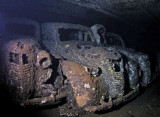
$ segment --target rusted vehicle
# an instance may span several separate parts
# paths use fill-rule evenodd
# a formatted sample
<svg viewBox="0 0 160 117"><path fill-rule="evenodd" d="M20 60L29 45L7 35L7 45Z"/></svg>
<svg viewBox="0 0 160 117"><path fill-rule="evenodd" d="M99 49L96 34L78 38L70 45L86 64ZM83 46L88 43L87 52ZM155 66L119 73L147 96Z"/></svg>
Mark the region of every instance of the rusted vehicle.
<svg viewBox="0 0 160 117"><path fill-rule="evenodd" d="M40 40L40 26L36 21L29 19L23 18L11 17L3 16L2 14L1 19L1 24L0 22L1 32L0 37L1 35L0 44L0 53L2 53L2 49L4 44L8 42L9 40L22 39L32 39L38 41ZM4 62L3 64L2 59L4 58L0 57L0 68L1 74L0 72L0 77L3 77L4 75L5 70L4 70L2 66L4 66Z"/></svg>
<svg viewBox="0 0 160 117"><path fill-rule="evenodd" d="M2 49L3 51L3 66L5 77L4 75L3 85L6 85L6 87L9 93L10 98L14 100L17 103L25 106L26 105L40 105L45 104L50 102L53 103L62 98L65 97L65 94L58 94L56 89L53 87L52 83L47 83L47 81L51 76L53 71L50 67L52 64L50 54L42 49L39 44L35 41L28 38L22 38L24 39L20 39L12 40L10 41L5 43Z"/></svg>
<svg viewBox="0 0 160 117"><path fill-rule="evenodd" d="M39 106L51 104L55 104L63 100L67 100L65 104L59 106L60 115L73 116L77 116L81 113L86 112L94 112L102 110L106 110L125 102L137 96L140 91L139 88L147 86L151 82L149 61L148 56L142 53L138 53L133 50L125 48L124 42L119 36L112 33L105 34L105 28L100 25L96 25L91 28L77 24L55 23L46 23L41 25L43 38L41 40L44 45L46 51L43 50L37 42L30 40L33 37L20 37L16 40L12 40L4 44L3 53L4 53L3 58L6 77L4 81L9 87L9 91L14 99L23 106L34 105ZM117 43L113 47L114 41L113 39L118 39ZM106 37L112 37L110 41L106 41Z"/></svg>
<svg viewBox="0 0 160 117"><path fill-rule="evenodd" d="M10 56L10 61L11 64L9 69L11 70L12 69L17 69L15 73L19 74L18 73L18 69L20 70L23 65L20 65L24 63L20 63L22 58L21 59L18 57L22 56L25 61L25 59L29 59L27 55L27 53L30 57L33 56L34 49L33 47L32 49L33 51L29 52L30 47L30 43L34 45L36 45L37 42L32 41L24 42L26 41L20 42L22 41L17 42L17 46L19 44L20 46L26 44L25 49L20 52L21 50L20 48L18 53L13 52L15 51L16 47L15 48L11 47L9 51L9 48L11 46L16 46L16 45L16 41L14 44L15 39L23 40L24 39L28 40L33 39L38 41L40 38L40 26L36 21L28 19L23 18L19 18L7 17L3 16L1 22L0 26L2 27L2 33L1 31L2 36L0 42L0 51L1 55L0 60L0 69L1 73L0 74L1 80L0 84L3 84L4 81L6 76L6 69L3 68L7 65L4 63L9 62L9 61L5 61L3 57L2 56L6 57L5 56L1 54L4 53L5 49L6 48L10 53L8 51L8 55L6 55L7 56ZM30 69L30 66L34 66L34 62L33 65L31 60L30 63L26 64L26 62L24 66L26 65L26 71L24 69L24 72L27 72L32 76L29 77L33 77L34 75L34 73L30 74L29 72L34 72L33 67L31 71L27 71L28 70ZM13 40L8 47L4 47L4 45L8 43ZM23 55L19 55L21 52L21 54L24 53ZM33 86L33 82L30 81L32 84ZM26 77L27 77L25 74L23 75ZM28 50L29 54L27 52ZM35 57L31 58L34 59L34 58ZM19 86L18 86L19 88L21 87ZM29 88L28 91L29 93ZM23 77L22 75L21 77ZM26 95L28 95L27 93ZM21 60L18 60L19 59ZM26 61L27 63L27 60ZM29 81L28 82L29 84Z"/></svg>
<svg viewBox="0 0 160 117"><path fill-rule="evenodd" d="M114 37L111 33L111 36L119 40L118 45L115 44L115 46L111 44L107 43L107 35L103 27L99 26L100 25L91 28L76 24L58 23L46 23L42 25L42 34L43 38L42 39L43 43L47 48L50 53L54 55L56 53L68 60L75 62L83 66L86 66L86 73L88 70L89 74L85 73L77 71L84 71L84 69L75 67L77 64L61 62L63 63L61 65L63 74L69 81L71 88L73 92L70 99L68 99L68 102L75 102L78 106L74 105L74 106L66 106L66 108L60 108L60 114L70 116L74 113L76 113L75 108L78 107L78 110L89 111L93 112L105 109L109 109L114 106L116 106L136 96L139 92L139 87L144 87L148 85L151 81L151 75L149 59L147 55L142 53L136 52L132 49L125 48L124 41L117 36ZM96 88L95 84L100 85L92 80L92 76L101 81L103 81L103 90L105 89L104 94L101 93L102 89ZM88 87L90 88L83 91L82 89ZM93 95L97 95L92 100ZM101 80L97 77L103 78ZM82 76L85 76L84 80ZM97 90L91 90L92 88ZM114 44L114 39L112 43ZM68 105L72 105L74 104L70 104Z"/></svg>
<svg viewBox="0 0 160 117"><path fill-rule="evenodd" d="M134 51L134 49L126 48L123 39L119 36L113 33L107 33L105 27L102 25L95 25L90 28L88 27L77 24L57 23L44 23L46 24L42 24L42 34L43 38L42 40L44 45L46 46L50 53L57 53L67 59L70 60L87 65L90 63L93 67L93 63L86 60L87 58L85 52L89 53L89 52L98 56L102 56L100 52L101 51L105 52L106 51L118 53L122 56L122 59L125 59L124 63L125 68L128 69L129 77L132 80L133 76L137 78L136 79L140 76L142 76L142 80L141 84L146 87L151 81L151 75L149 59L148 55L138 52ZM97 58L97 62L100 61ZM140 71L142 72L140 75ZM88 62L83 62L86 61Z"/></svg>

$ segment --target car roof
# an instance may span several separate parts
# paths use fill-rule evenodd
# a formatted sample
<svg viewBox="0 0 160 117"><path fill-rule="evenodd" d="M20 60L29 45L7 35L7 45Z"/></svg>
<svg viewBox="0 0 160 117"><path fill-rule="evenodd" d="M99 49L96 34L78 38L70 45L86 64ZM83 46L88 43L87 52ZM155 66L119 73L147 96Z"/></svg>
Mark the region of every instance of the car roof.
<svg viewBox="0 0 160 117"><path fill-rule="evenodd" d="M53 28L59 29L57 28L71 29L71 28L76 29L82 30L88 32L92 33L91 29L90 28L90 27L85 26L78 24L67 23L59 22L46 22L48 23L44 23L43 22L42 27L44 26L51 25L55 27Z"/></svg>
<svg viewBox="0 0 160 117"><path fill-rule="evenodd" d="M33 37L31 38L34 38L36 40L40 40L40 24L39 26L38 22L35 21L30 19L23 18L19 18L13 17L15 18L5 18L4 23L5 27L8 25L12 24L21 25L28 26L26 25L31 26L35 27L34 28ZM15 34L13 33L14 34L10 34L12 35L8 37L14 37L19 36L17 37L23 36L21 37L25 36L23 37L27 36L30 37L30 35Z"/></svg>

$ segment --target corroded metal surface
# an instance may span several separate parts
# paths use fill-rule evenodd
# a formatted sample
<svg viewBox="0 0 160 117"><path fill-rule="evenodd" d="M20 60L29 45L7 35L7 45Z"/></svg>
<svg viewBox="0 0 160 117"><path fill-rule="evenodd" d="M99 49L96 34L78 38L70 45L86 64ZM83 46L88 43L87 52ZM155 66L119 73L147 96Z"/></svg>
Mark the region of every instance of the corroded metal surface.
<svg viewBox="0 0 160 117"><path fill-rule="evenodd" d="M50 66L51 64L51 59L49 53L48 53L45 51L40 51L37 56L37 60L36 65L39 67L46 68Z"/></svg>
<svg viewBox="0 0 160 117"><path fill-rule="evenodd" d="M42 25L43 42L48 47L48 49L53 56L56 53L68 60L72 61L74 62L68 62L66 61L61 63L62 74L68 81L69 79L68 92L69 92L67 100L66 108L60 108L60 114L68 116L76 116L81 110L85 111L89 111L93 112L105 109L110 109L135 97L139 92L139 86L144 87L148 85L151 81L151 75L149 59L147 55L142 53L136 52L134 50L126 48L123 40L120 36L113 33L106 33L105 27L101 25L94 25L91 29L85 28L80 25L69 24L63 23L46 23ZM89 88L97 85L96 82L92 82L92 78L101 78L102 85L97 84L107 90L103 91L107 94L101 94L101 92L98 88L94 91L87 90L84 88L88 87ZM96 93L97 89L101 96L96 98L96 100L92 99L90 101L90 96ZM82 80L87 78L89 80Z"/></svg>
<svg viewBox="0 0 160 117"><path fill-rule="evenodd" d="M135 86L133 90L128 93L124 95L124 94L116 98L112 97L109 91L110 90L109 87L106 87L106 83L102 77L100 76L98 76L98 74L94 68L87 67L74 62L68 61L62 61L60 65L64 76L67 78L69 86L68 88L70 93L68 93L68 101L67 105L62 105L64 106L60 107L60 115L71 116L77 116L84 111L93 112L103 110L110 109L115 106L119 106L118 105L136 97L139 93L139 85ZM118 89L120 87L114 87Z"/></svg>
<svg viewBox="0 0 160 117"><path fill-rule="evenodd" d="M10 91L14 98L19 99L21 100L30 98L33 96L35 91L37 93L36 96L42 96L51 94L52 90L53 89L51 85L47 86L48 85L43 83L47 81L46 80L50 78L52 71L52 69L49 69L48 66L51 65L51 59L48 53L42 50L38 43L32 40L28 39L16 39L18 40L13 40L9 42L6 43L3 49L4 55L5 64L6 74L6 82L8 86Z"/></svg>
<svg viewBox="0 0 160 117"><path fill-rule="evenodd" d="M139 82L140 82L142 86L146 86L150 83L151 83L153 79L151 77L151 72L150 65L149 56L146 54L134 51L133 49L122 48L116 47L110 47L107 49L117 51L127 57L128 61L127 66L128 66L127 68L129 76L129 79L133 81L130 81L131 85L132 83L136 83L136 85L138 81L136 79L140 79L141 76L141 80L139 80Z"/></svg>
<svg viewBox="0 0 160 117"><path fill-rule="evenodd" d="M35 74L34 75L35 69L36 69L34 65L35 61L35 49L39 48L38 47L36 43L31 40L29 41L22 40L18 40L16 41L12 41L6 44L5 47L5 59L6 61L7 83L13 89L16 94L12 93L17 96L19 97L16 97L21 99L26 98L30 97L29 93L34 91L34 83L35 83L33 78ZM31 46L33 45L33 47ZM32 42L32 45L31 44Z"/></svg>
<svg viewBox="0 0 160 117"><path fill-rule="evenodd" d="M72 25L68 28L69 24L54 24L50 23L45 25L42 30L43 31L44 43L48 48L52 55L51 59L50 54L43 50L42 49L37 42L29 39L24 39L14 40L10 42L5 46L4 50L6 61L6 66L7 82L9 87L11 91L14 91L13 95L18 99L23 100L21 104L24 105L41 105L49 103L54 104L58 101L66 97L67 103L63 105L59 108L60 112L60 115L75 116L84 111L88 111L93 112L105 109L110 109L113 107L125 102L130 99L131 99L137 95L139 91L139 86L147 86L150 82L150 70L148 58L145 54L137 53L136 52L119 47L111 47L107 46L107 41L104 45L101 41L101 37L96 39L92 31L87 27L79 25ZM105 31L103 35L99 35L105 39ZM58 53L59 55L54 54ZM52 66L52 62L54 63ZM48 78L52 77L52 79Z"/></svg>
<svg viewBox="0 0 160 117"><path fill-rule="evenodd" d="M85 66L81 66L80 64L74 62L64 61L61 63L63 74L64 75L65 75L69 81L70 84L73 90L74 95L77 105L81 108L90 105L95 105L99 103L101 96L102 98L102 93L106 94L108 92L106 92L104 93L105 89L105 87L103 87L104 89L101 89L100 86L100 78L98 79L99 78L95 76L95 78L91 73L91 69ZM107 91L107 89L105 90Z"/></svg>
<svg viewBox="0 0 160 117"><path fill-rule="evenodd" d="M63 76L65 76L67 78L68 82L68 89L67 104L63 105L59 108L60 115L71 116L76 116L83 112L86 107L91 106L96 106L102 103L104 99L109 96L109 93L103 78L98 76L98 71L97 71L93 68L88 67L71 61L62 61L60 64L62 70Z"/></svg>
<svg viewBox="0 0 160 117"><path fill-rule="evenodd" d="M130 88L135 88L138 83L138 78L142 77L140 82L142 86L147 86L151 81L151 75L150 64L148 55L144 54L145 53L136 52L132 49L130 49L126 48L123 40L120 36L113 33L107 33L107 32L104 26L99 24L97 24L91 27L93 33L97 38L98 41L96 41L97 44L107 48L110 50L113 50L118 52L124 56L123 59L125 59L126 63L125 64L127 73L129 78ZM101 34L100 32L101 30ZM141 75L140 73L141 71Z"/></svg>
<svg viewBox="0 0 160 117"><path fill-rule="evenodd" d="M120 54L114 51L110 51L104 48L98 47L91 47L94 46L89 43L88 42L88 46L86 41L86 43L76 42L64 42L66 43L61 43L61 44L57 46L58 51L57 52L63 57L78 63L89 66L95 69L99 69L99 71L98 75L101 75L105 80L106 84L109 88L110 95L113 97L117 97L124 94L124 78L123 74L124 70L123 65L123 59L122 59ZM80 47L78 48L77 49L77 44Z"/></svg>
<svg viewBox="0 0 160 117"><path fill-rule="evenodd" d="M127 85L128 89L133 89L138 86L137 85L141 84L142 86L146 86L150 83L151 79L151 75L149 59L147 55L142 53L136 52L132 50L125 48L125 45L123 40L120 36L113 33L108 33L103 25L97 24L91 27L91 29L86 28L82 27L84 26L71 24L61 23L46 23L42 25L42 34L48 36L43 38L43 41L46 46L49 46L49 50L52 54L57 53L67 59L76 62L89 66L96 68L100 68L102 72L101 76L102 75L104 79L108 78L110 79L105 81L108 82L110 90L110 94L114 97L118 96L118 93L123 94L122 92L117 91L117 95L115 92L116 92L114 86L117 84L123 84L118 88L122 90L125 88L123 86L125 80L125 85ZM65 33L60 32L60 30L67 30L69 31L67 35L71 36L69 40L65 40L65 41L61 39ZM74 32L75 29L82 32L88 33L91 39L89 41L89 38L85 39L81 34ZM123 80L119 81L114 79L114 75L110 75L113 74L112 66L116 71L120 72L115 75L123 79ZM74 34L78 36L76 38L72 36L70 35ZM54 42L56 46L51 46ZM115 58L118 57L119 55L119 58Z"/></svg>

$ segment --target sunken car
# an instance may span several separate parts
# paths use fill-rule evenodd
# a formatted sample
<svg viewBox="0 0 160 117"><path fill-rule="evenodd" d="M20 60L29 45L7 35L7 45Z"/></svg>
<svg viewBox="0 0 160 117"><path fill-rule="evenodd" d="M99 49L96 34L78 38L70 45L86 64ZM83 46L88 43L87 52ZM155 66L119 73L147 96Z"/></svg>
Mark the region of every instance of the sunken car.
<svg viewBox="0 0 160 117"><path fill-rule="evenodd" d="M2 28L0 43L0 53L2 53L2 50L4 43L10 40L13 40L18 38L21 39L25 38L28 39L32 39L37 41L40 40L40 25L35 21L30 19L13 17L3 17L3 19L1 23L0 24L1 30ZM2 71L0 75L2 75L3 77L4 69L1 67L0 68L1 72ZM3 62L0 62L0 66L2 66L3 66ZM2 61L2 57L1 56L0 61Z"/></svg>
<svg viewBox="0 0 160 117"><path fill-rule="evenodd" d="M17 17L11 18L7 17L2 20L4 20L2 24L1 25L2 29L3 27L3 33L5 34L3 34L5 38L5 40L10 38L14 39L12 38L20 38L27 37L33 39L37 41L40 40L40 27L39 23L33 20L24 18L15 18Z"/></svg>
<svg viewBox="0 0 160 117"><path fill-rule="evenodd" d="M119 66L119 70L117 71L125 70L128 74L128 78L133 81L130 86L132 87L134 83L134 79L138 79L140 76L140 80L141 85L146 86L152 81L151 76L150 64L148 55L145 54L140 52L136 52L135 50L130 48L126 48L123 40L119 35L112 33L108 32L107 33L105 28L103 25L97 24L91 27L91 28L77 24L61 23L44 23L46 24L42 24L42 40L43 44L47 47L48 51L52 54L56 53L65 58L84 65L94 66L94 68L99 68L99 66L95 65L101 61L103 62L98 65L104 65L105 61L101 60L109 55L112 59L117 59L117 60L121 58L122 59L117 62L116 61L114 66ZM94 58L96 62L92 61L90 61ZM110 53L111 55L108 54ZM115 65L118 64L120 65Z"/></svg>
<svg viewBox="0 0 160 117"><path fill-rule="evenodd" d="M59 108L60 115L71 116L77 116L84 112L95 112L110 109L113 107L132 99L138 95L141 87L145 87L152 81L150 68L149 57L145 54L137 52L132 49L126 48L122 38L120 36L113 33L106 32L105 26L99 25L93 25L91 28L77 24L59 23L46 23L41 25L42 33L42 39L38 40L39 35L38 31L40 27L34 29L36 37L21 36L16 39L14 38L4 44L3 51L3 57L5 77L4 81L12 97L22 106L40 106L57 104L62 101L66 103L60 105ZM36 41L41 41L41 44L40 44Z"/></svg>
<svg viewBox="0 0 160 117"><path fill-rule="evenodd" d="M11 40L5 43L3 47L3 67L5 76L2 78L6 78L3 80L3 84L5 84L7 89L9 93L9 97L16 103L23 105L36 105L36 104L40 105L47 102L54 102L55 98L58 99L59 97L55 92L54 86L50 83L46 83L47 81L51 76L53 71L50 67L52 64L50 54L42 49L40 45L35 41L29 38L24 38L22 39L17 39ZM53 97L57 95L58 97ZM60 96L60 98L62 97L64 96Z"/></svg>
<svg viewBox="0 0 160 117"><path fill-rule="evenodd" d="M132 49L126 48L123 40L120 36L113 33L107 33L104 26L100 25L95 25L90 28L88 27L77 24L61 23L46 23L42 25L42 39L43 43L47 48L49 52L53 55L56 53L63 57L63 58L67 60L72 61L84 67L84 72L88 72L83 75L75 70L79 69L75 66L79 66L71 63L61 62L62 75L69 79L69 83L72 88L73 92L72 98L78 106L81 109L85 111L91 111L93 112L105 109L109 109L114 106L116 106L136 96L139 92L139 87L145 87L152 81L151 76L149 57L145 54L137 52ZM67 112L66 110L67 106L59 111L63 115L72 115L70 111ZM74 110L75 113L74 107L70 108L69 106L67 110ZM80 80L81 78L87 80ZM69 100L68 100L68 102L74 102ZM85 91L82 89L85 88ZM89 73L88 76L86 74ZM87 77L81 77L85 76ZM63 112L65 110L66 112Z"/></svg>

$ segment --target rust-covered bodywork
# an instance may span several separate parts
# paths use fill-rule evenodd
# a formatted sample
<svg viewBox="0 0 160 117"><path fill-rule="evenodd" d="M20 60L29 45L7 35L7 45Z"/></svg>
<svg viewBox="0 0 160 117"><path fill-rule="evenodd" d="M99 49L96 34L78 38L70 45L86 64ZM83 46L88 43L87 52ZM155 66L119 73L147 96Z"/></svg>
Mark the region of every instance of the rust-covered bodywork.
<svg viewBox="0 0 160 117"><path fill-rule="evenodd" d="M105 79L100 75L99 74L97 70L96 73L94 68L82 65L81 64L69 61L62 61L60 64L63 76L67 78L68 82L68 89L69 89L67 101L67 105L62 105L59 109L60 115L71 116L76 116L85 111L89 112L93 112L102 110L111 109L111 108L127 101L133 98L139 94L139 85L137 85L134 89L129 92L124 94L124 92L120 93L120 86L124 86L125 85L120 82L117 81L120 80L124 81L123 78L116 79L116 75L114 80L118 82L116 84L114 81L114 88L113 92L110 91L112 86L107 84L109 83L105 81ZM118 96L113 98L113 94L115 94L115 89ZM110 77L109 75L108 80L110 80L111 76ZM124 91L124 90L125 89L121 90Z"/></svg>
<svg viewBox="0 0 160 117"><path fill-rule="evenodd" d="M60 55L63 55L63 57L55 54L55 51L50 57L50 54L42 49L38 43L30 39L18 39L7 42L4 45L3 51L4 55L3 57L4 61L6 78L6 82L9 91L11 95L17 102L23 106L27 106L34 105L39 106L48 105L52 105L66 99L66 103L60 106L59 109L60 115L71 116L77 116L85 111L89 112L93 112L107 109L111 109L113 107L125 102L134 97L139 93L139 88L141 81L138 80L139 77L129 77L128 72L126 68L126 62L122 54L113 49L109 48L105 48L97 46L89 42L75 41L67 41L66 43L62 43L56 46ZM134 73L139 71L135 65ZM64 60L63 58L67 58L69 60Z"/></svg>
<svg viewBox="0 0 160 117"><path fill-rule="evenodd" d="M64 77L65 76L66 76L72 88L74 94L75 100L78 106L78 107L82 108L90 105L94 105L98 104L100 100L99 100L103 95L107 95L108 94L107 89L104 85L104 82L99 80L103 80L102 79L95 76L94 77L92 73L91 75L91 68L84 66L81 65L77 63L69 61L65 61L61 62L61 64Z"/></svg>
<svg viewBox="0 0 160 117"><path fill-rule="evenodd" d="M38 47L35 42L30 41L30 42L23 40L19 40L15 41L12 41L6 44L4 48L5 54L5 60L7 77L7 84L12 87L15 88L16 92L15 96L16 95L18 95L20 97L26 98L31 97L28 95L34 91L34 86L35 82L33 78L35 76L35 72L36 68L35 69L34 63L36 62L35 59L36 56L35 53L36 50L34 49L38 49ZM33 47L30 45L31 43L34 45Z"/></svg>
<svg viewBox="0 0 160 117"><path fill-rule="evenodd" d="M75 63L62 62L62 72L66 79L68 79L71 87L70 89L73 95L69 96L68 102L72 102L73 98L77 105L71 107L77 107L81 110L86 111L91 111L93 112L105 109L109 109L120 104L125 102L130 99L136 96L139 92L139 87L144 87L148 85L152 81L150 68L149 57L145 54L136 52L132 49L126 48L123 39L119 36L112 33L106 33L105 27L101 25L95 25L90 28L83 26L75 24L59 23L46 23L42 25L42 30L43 40L42 38L43 43L47 48L52 55L56 53L66 59ZM92 81L92 77L94 79L99 79L99 78L103 81L103 85L102 85L105 90L106 95L101 94L98 88L94 91L85 90L82 88L85 84L85 87L91 87L95 85ZM72 113L76 113L76 111L72 112L67 110L73 110L69 109L60 108L60 114L63 115L72 116ZM89 103L90 97L89 95L93 95L96 91L104 98L96 97L97 100L91 100L96 103ZM79 66L86 66L84 67L91 71L85 72L84 68ZM94 85L88 85L90 81ZM81 77L81 72L76 71L82 71L83 77ZM86 95L80 94L84 91ZM89 80L81 80L86 78ZM82 95L81 98L78 94ZM83 100L82 102L78 100ZM79 87L77 91L78 85ZM89 92L89 94L86 93Z"/></svg>
<svg viewBox="0 0 160 117"><path fill-rule="evenodd" d="M63 56L64 57L75 62L79 63L83 65L86 65L92 68L93 70L92 74L96 76L100 75L101 76L103 77L105 81L108 86L110 94L113 98L115 98L119 96L124 94L124 75L123 60L120 54L116 52L110 51L104 48L98 47L93 47L86 49L80 49L75 46L78 45L78 42L74 42L74 44L71 43L73 42L67 43L67 41L63 47L59 48L59 51ZM67 48L66 47L66 45L70 45ZM65 49L67 50L65 51L62 50ZM79 46L81 44L80 42ZM62 46L62 44L60 45Z"/></svg>
<svg viewBox="0 0 160 117"><path fill-rule="evenodd" d="M81 25L60 23L47 23L42 25L42 36L43 36L41 45L45 45L47 51L43 50L39 44L29 38L22 38L6 42L3 49L4 56L3 56L6 78L6 83L11 94L22 106L35 105L39 106L43 105L59 103L63 99L67 102L59 107L60 115L72 116L76 116L85 111L93 112L112 108L133 98L139 94L139 87L145 87L151 82L150 73L150 67L148 57L147 55L125 48L122 40L118 41L117 45L121 43L121 47L108 46L107 42L101 43L101 39L106 34L95 37L96 31L100 29L96 27L89 28ZM119 37L115 38L119 40Z"/></svg>
<svg viewBox="0 0 160 117"><path fill-rule="evenodd" d="M51 54L53 53L57 53L67 59L70 60L77 62L83 63L84 61L88 61L86 63L90 63L95 65L95 62L90 62L89 57L86 57L86 55L82 52L80 51L92 51L93 49L98 47L99 48L94 50L94 54L98 54L99 53L98 49L103 50L105 51L105 49L111 51L118 53L121 55L124 65L123 64L124 70L124 72L128 74L129 75L124 75L129 78L130 84L130 88L134 89L134 88L138 82L139 81L141 85L146 86L152 81L151 76L150 64L148 55L147 55L143 53L137 52L132 49L126 48L123 40L120 36L113 33L106 32L106 30L104 26L99 24L93 25L91 28L80 25L75 24L63 23L55 23L49 22L51 23L46 23L42 24L42 32L43 38L42 40L45 46L47 46ZM54 43L55 46L50 46ZM85 55L85 59L83 59L83 58ZM97 60L98 62L102 60ZM140 81L136 79L141 79ZM71 53L76 53L74 54Z"/></svg>
<svg viewBox="0 0 160 117"><path fill-rule="evenodd" d="M103 78L98 76L98 75L93 74L93 69L90 67L82 65L81 64L70 61L61 61L60 64L63 76L67 78L68 84L67 88L68 88L67 104L60 106L59 109L60 115L72 116L76 116L86 110L84 109L90 108L90 106L96 106L102 103L105 97L109 95L109 93Z"/></svg>
<svg viewBox="0 0 160 117"><path fill-rule="evenodd" d="M49 55L46 51L42 50L38 43L30 39L16 39L18 40L14 40L7 42L4 46L3 50L5 74L6 74L6 83L10 91L12 96L17 100L24 100L29 99L35 97L39 97L48 96L52 93L53 87L51 84L44 84L50 77L52 73L52 69L48 68L51 64L51 59Z"/></svg>

